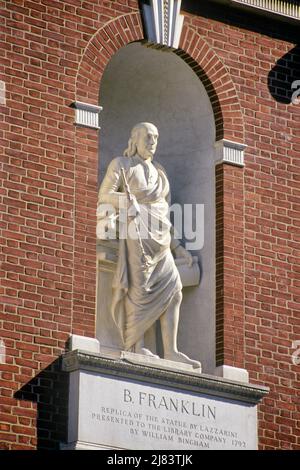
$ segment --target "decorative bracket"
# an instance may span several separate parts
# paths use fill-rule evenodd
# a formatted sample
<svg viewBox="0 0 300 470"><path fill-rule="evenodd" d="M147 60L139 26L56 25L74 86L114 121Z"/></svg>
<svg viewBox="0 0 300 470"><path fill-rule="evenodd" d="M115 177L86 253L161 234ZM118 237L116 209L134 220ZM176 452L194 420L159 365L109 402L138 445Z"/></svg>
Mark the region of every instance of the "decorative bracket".
<svg viewBox="0 0 300 470"><path fill-rule="evenodd" d="M234 165L244 167L244 150L247 146L247 145L223 139L215 143L216 153L216 164L221 163L228 163Z"/></svg>
<svg viewBox="0 0 300 470"><path fill-rule="evenodd" d="M184 19L184 16L180 14L181 0L150 0L150 5L143 3L142 7L147 36L149 41L173 48L178 48Z"/></svg>
<svg viewBox="0 0 300 470"><path fill-rule="evenodd" d="M77 101L71 104L71 108L75 108L75 124L83 127L87 127L96 129L100 129L99 120L99 115L103 108L100 106L92 105Z"/></svg>

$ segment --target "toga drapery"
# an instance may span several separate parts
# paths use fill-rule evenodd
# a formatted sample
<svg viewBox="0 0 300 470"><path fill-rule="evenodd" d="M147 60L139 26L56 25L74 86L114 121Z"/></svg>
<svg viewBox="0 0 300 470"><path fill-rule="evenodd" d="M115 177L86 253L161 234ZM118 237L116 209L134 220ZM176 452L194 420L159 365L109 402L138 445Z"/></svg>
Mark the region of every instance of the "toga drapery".
<svg viewBox="0 0 300 470"><path fill-rule="evenodd" d="M182 289L180 278L170 249L180 244L171 237L171 226L168 215L169 206L168 202L170 189L167 177L162 167L157 162L147 163L137 155L133 157L117 157L110 163L99 192L99 204L104 194L108 195L124 191L121 173L121 168L124 168L128 184L140 207L140 214L139 219L143 248L149 262L150 267L145 269L140 243L136 236L129 236L125 239L119 238L119 252L116 272L114 277L113 288L112 317L118 327L126 350L131 348L166 310L175 294ZM129 234L136 234L136 230L132 220L129 224Z"/></svg>

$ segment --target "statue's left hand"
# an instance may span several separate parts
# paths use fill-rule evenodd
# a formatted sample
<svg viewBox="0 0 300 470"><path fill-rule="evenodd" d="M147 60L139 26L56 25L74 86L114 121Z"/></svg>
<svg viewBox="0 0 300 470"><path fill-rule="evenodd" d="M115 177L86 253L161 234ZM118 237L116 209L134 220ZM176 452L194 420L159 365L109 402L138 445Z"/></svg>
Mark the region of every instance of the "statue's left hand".
<svg viewBox="0 0 300 470"><path fill-rule="evenodd" d="M184 248L183 246L179 245L174 249L174 253L176 258L185 258L186 261L189 267L191 267L193 262L193 259L191 253Z"/></svg>

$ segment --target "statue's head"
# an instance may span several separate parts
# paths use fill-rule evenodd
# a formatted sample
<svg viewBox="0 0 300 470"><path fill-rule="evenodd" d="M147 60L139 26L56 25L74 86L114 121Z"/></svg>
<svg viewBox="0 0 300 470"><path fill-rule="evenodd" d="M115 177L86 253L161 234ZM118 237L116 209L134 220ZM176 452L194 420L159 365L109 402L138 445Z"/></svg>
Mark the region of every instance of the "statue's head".
<svg viewBox="0 0 300 470"><path fill-rule="evenodd" d="M159 135L158 130L155 125L146 122L142 122L134 126L131 132L130 138L128 142L128 148L124 151L124 156L131 157L137 154L144 159L153 158L156 150Z"/></svg>

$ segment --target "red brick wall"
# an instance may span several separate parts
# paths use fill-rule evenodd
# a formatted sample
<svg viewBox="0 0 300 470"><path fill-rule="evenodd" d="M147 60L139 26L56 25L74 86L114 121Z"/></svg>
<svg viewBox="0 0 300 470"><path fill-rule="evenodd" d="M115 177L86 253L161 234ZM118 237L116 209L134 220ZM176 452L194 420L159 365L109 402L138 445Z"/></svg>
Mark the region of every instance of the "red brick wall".
<svg viewBox="0 0 300 470"><path fill-rule="evenodd" d="M1 269L0 337L6 342L7 362L0 365L0 447L16 449L35 448L56 448L66 433L67 378L59 370L59 357L71 332L93 336L95 320L95 214L97 186L97 131L74 128L74 110L68 107L76 99L97 104L101 75L112 54L121 46L142 36L136 1L64 0L15 0L1 3L2 24L0 34L0 80L5 80L7 91L7 106L1 106L1 185L0 189ZM251 382L270 386L271 392L259 407L259 432L261 448L300 449L300 420L297 373L300 367L291 363L292 342L300 339L299 301L297 277L299 218L299 167L300 141L299 137L300 105L288 104L287 81L299 78L300 53L293 43L203 17L187 15L179 54L192 66L205 85L213 104L219 136L247 144L245 169L223 166L219 169L224 199L218 199L222 222L221 243L224 248L223 285L219 286L217 303L224 305L221 334L224 340L223 357L224 363L247 367ZM108 25L109 20L122 17Z"/></svg>
<svg viewBox="0 0 300 470"><path fill-rule="evenodd" d="M290 104L290 83L300 77L300 51L294 44L212 21L193 17L192 21L223 61L235 85L243 112L245 127L245 142L248 146L245 153L244 187L245 193L245 232L244 245L245 291L245 350L244 363L250 374L250 382L263 384L270 387L270 393L259 408L259 439L261 448L300 449L300 443L299 380L299 365L293 365L291 356L293 351L292 343L300 339L299 278L299 206L300 142L299 135L300 105Z"/></svg>
<svg viewBox="0 0 300 470"><path fill-rule="evenodd" d="M245 332L244 328L245 318L244 312L245 308L244 247L244 172L243 168L227 164L217 164L216 169L216 366L227 365L245 369Z"/></svg>
<svg viewBox="0 0 300 470"><path fill-rule="evenodd" d="M84 132L84 140L81 130L74 127L74 110L68 106L76 100L76 78L84 51L92 36L107 22L113 18L136 9L136 1L59 1L51 0L31 1L15 0L1 2L0 60L0 79L6 82L7 96L6 106L1 106L1 186L0 190L1 232L1 271L0 336L6 344L6 364L1 364L0 393L0 447L13 449L38 448L55 448L65 437L66 425L67 379L59 370L58 357L65 348L65 344L71 332L94 336L95 318L95 200L92 196L97 193L97 131Z"/></svg>

